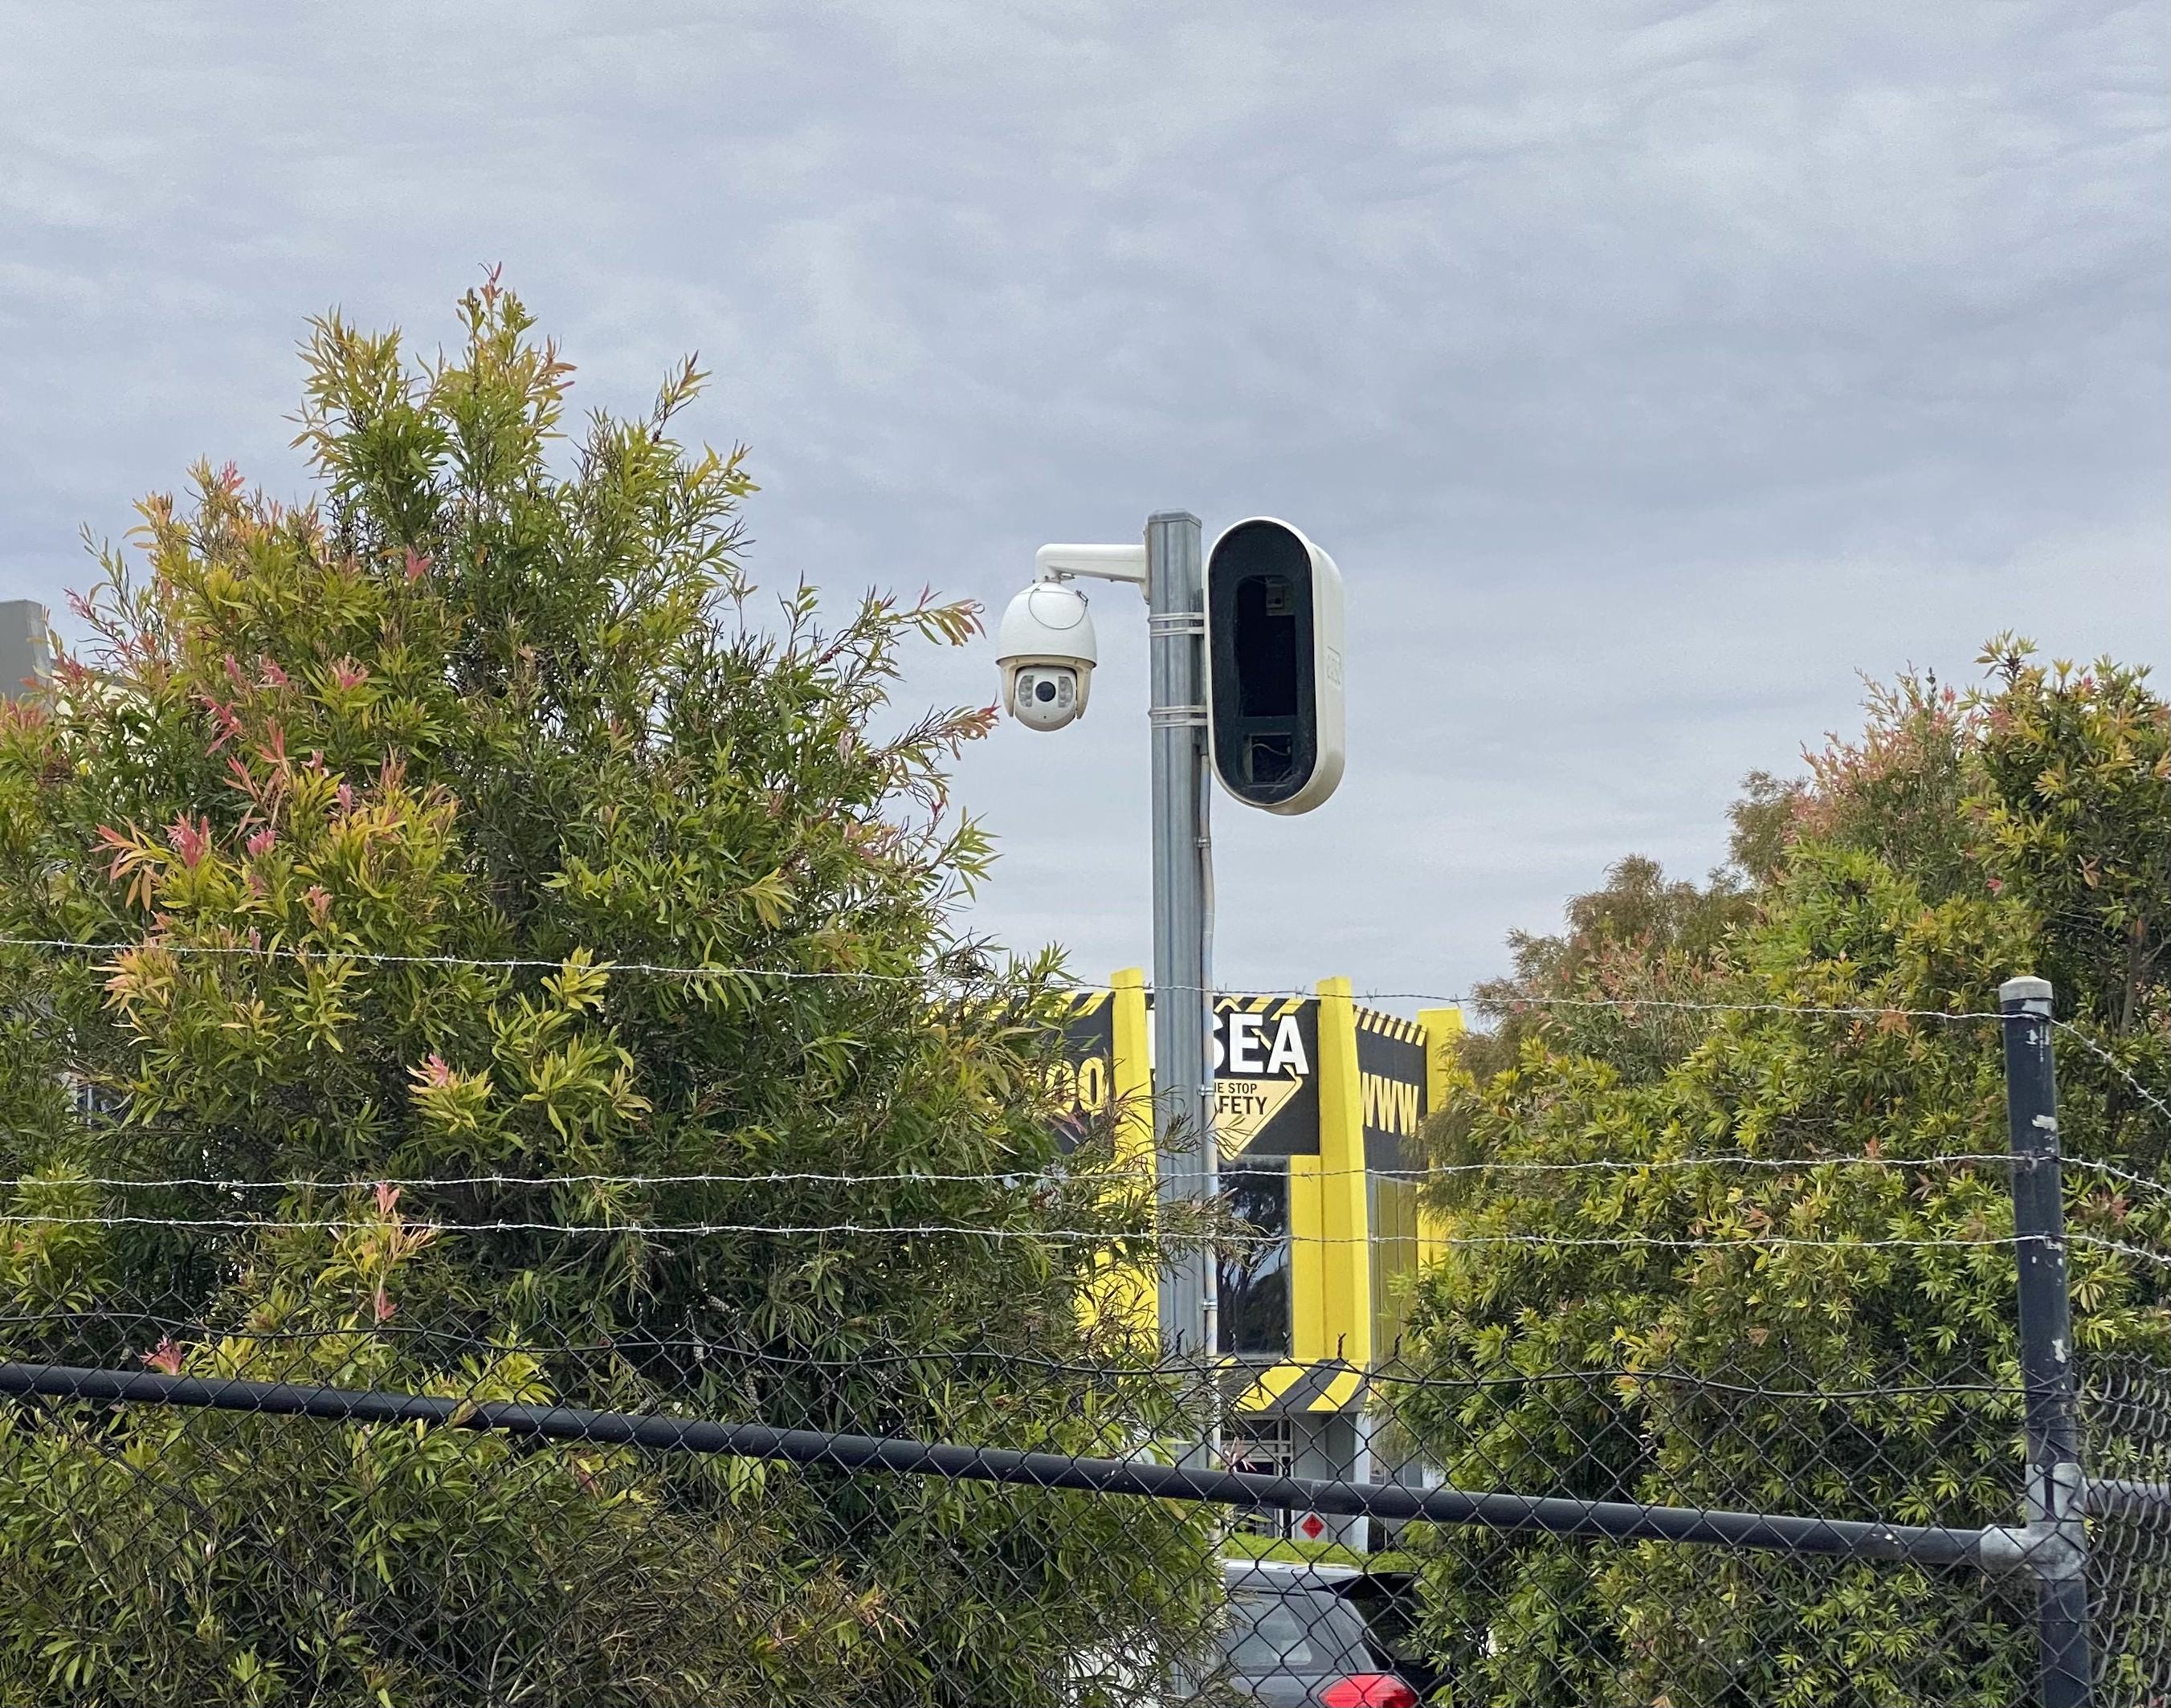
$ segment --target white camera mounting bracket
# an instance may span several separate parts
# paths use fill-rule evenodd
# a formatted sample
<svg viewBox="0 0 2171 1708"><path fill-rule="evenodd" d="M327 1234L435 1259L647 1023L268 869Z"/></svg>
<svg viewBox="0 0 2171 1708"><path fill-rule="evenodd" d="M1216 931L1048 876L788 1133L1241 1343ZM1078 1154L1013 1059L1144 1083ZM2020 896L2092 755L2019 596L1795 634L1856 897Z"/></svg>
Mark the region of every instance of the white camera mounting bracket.
<svg viewBox="0 0 2171 1708"><path fill-rule="evenodd" d="M1080 576L1130 584L1139 588L1142 597L1148 597L1148 557L1144 543L1131 544L1051 543L1042 546L1036 554L1036 581L1059 583Z"/></svg>

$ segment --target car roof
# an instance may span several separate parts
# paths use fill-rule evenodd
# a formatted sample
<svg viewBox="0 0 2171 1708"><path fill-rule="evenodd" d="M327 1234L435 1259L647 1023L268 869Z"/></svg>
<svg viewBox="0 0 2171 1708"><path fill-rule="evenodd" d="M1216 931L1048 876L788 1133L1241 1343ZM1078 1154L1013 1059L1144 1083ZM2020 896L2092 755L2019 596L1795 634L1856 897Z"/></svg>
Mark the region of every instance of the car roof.
<svg viewBox="0 0 2171 1708"><path fill-rule="evenodd" d="M1225 1585L1233 1588L1243 1583L1256 1588L1289 1588L1335 1586L1358 1579L1364 1575L1359 1568L1337 1564L1226 1558L1222 1562Z"/></svg>

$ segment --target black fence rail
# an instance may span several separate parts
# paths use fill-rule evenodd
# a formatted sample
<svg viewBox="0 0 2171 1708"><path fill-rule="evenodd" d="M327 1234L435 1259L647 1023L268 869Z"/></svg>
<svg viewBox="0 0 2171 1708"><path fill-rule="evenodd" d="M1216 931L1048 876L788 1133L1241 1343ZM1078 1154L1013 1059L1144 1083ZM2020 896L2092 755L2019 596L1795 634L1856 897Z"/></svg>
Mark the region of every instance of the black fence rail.
<svg viewBox="0 0 2171 1708"><path fill-rule="evenodd" d="M0 1363L0 1395L191 1408L362 1425L410 1424L502 1433L512 1438L713 1454L850 1471L877 1471L977 1483L1218 1504L1233 1508L1456 1525L1499 1532L1607 1540L1655 1540L1783 1553L1975 1566L1993 1571L2026 1568L2050 1539L2012 1528L1973 1529L1794 1516L1201 1469L1190 1465L598 1411L231 1379L203 1379L65 1366ZM2160 1486L2122 1481L2104 1486L2105 1509L2131 1511L2170 1499Z"/></svg>

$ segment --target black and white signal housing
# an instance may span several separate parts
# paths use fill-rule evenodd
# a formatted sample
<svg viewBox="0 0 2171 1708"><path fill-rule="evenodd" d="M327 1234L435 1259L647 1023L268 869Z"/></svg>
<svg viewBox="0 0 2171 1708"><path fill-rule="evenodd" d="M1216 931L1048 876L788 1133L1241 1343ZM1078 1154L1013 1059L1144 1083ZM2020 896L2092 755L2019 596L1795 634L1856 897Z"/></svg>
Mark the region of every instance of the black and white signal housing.
<svg viewBox="0 0 2171 1708"><path fill-rule="evenodd" d="M1217 539L1208 558L1205 581L1209 738L1214 769L1228 792L1242 803L1285 816L1306 812L1325 802L1336 790L1344 768L1343 584L1334 560L1295 527L1271 517L1254 517L1232 525Z"/></svg>

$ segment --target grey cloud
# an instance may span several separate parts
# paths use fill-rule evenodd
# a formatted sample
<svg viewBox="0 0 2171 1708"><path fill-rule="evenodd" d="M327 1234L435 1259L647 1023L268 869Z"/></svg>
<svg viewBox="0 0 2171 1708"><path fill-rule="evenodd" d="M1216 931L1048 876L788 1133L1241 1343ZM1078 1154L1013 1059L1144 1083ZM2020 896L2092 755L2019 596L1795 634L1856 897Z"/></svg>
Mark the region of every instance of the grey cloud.
<svg viewBox="0 0 2171 1708"><path fill-rule="evenodd" d="M1364 985L1453 989L1498 966L1501 932L1537 923L1630 847L1695 870L1718 859L1733 784L1852 719L1857 668L1965 670L1985 633L2013 624L2064 651L2164 658L2164 47L2153 8L2045 0L1973 9L1879 5L994 5L657 7L608 17L582 5L20 8L0 92L0 595L47 597L81 574L75 528L119 533L129 499L212 452L288 491L305 484L287 438L303 316L333 303L433 344L478 264L501 260L581 365L580 402L638 407L671 357L697 345L718 377L700 431L754 444L756 570L838 588L930 581L1000 604L1046 538L1126 538L1153 507L1290 515L1333 549L1351 586L1353 768L1341 796L1308 821L1220 811L1221 969L1234 983L1279 983L1348 971ZM1058 739L1005 729L968 756L959 786L1008 851L973 919L1019 943L1063 938L1089 973L1144 956L1143 624L1111 589L1092 716ZM983 701L993 692L987 648L916 665L914 696Z"/></svg>

